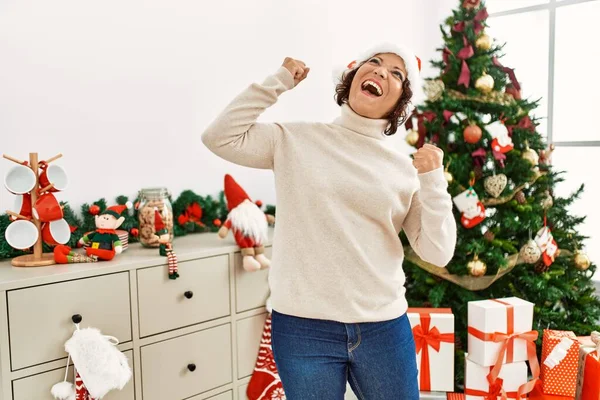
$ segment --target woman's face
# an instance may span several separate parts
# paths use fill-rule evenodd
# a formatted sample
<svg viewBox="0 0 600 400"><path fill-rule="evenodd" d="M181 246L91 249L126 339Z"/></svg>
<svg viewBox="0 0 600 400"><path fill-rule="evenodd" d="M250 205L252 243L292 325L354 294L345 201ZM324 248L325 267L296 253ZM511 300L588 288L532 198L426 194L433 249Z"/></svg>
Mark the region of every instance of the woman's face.
<svg viewBox="0 0 600 400"><path fill-rule="evenodd" d="M358 114L366 118L379 119L383 119L395 109L402 93L402 86L404 81L407 77L407 72L403 59L398 55L391 53L382 53L374 56L365 62L358 70L352 82L348 101L351 108Z"/></svg>

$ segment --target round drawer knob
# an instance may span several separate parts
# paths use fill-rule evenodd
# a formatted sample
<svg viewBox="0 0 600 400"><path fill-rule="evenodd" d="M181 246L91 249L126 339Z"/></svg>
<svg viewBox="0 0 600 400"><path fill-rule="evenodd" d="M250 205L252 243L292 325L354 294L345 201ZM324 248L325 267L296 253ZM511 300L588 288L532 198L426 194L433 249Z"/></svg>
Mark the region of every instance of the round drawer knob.
<svg viewBox="0 0 600 400"><path fill-rule="evenodd" d="M78 324L82 321L82 316L80 314L76 314L71 317L73 323Z"/></svg>
<svg viewBox="0 0 600 400"><path fill-rule="evenodd" d="M190 365L189 363L187 367L188 369L188 370L192 372L196 370L196 365L192 363L190 363Z"/></svg>
<svg viewBox="0 0 600 400"><path fill-rule="evenodd" d="M184 294L184 295L187 299L191 299L193 296L193 292L191 291L186 291Z"/></svg>

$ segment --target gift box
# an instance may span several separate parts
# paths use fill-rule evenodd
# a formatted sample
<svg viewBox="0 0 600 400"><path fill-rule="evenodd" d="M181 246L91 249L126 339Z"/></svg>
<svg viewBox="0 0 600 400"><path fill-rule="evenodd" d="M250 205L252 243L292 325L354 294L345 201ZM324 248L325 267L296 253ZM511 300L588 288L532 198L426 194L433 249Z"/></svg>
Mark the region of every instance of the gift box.
<svg viewBox="0 0 600 400"><path fill-rule="evenodd" d="M531 400L574 400L574 397L555 395L545 394L543 391L543 383L539 380L530 394L528 398Z"/></svg>
<svg viewBox="0 0 600 400"><path fill-rule="evenodd" d="M419 389L423 392L439 391L444 392L452 392L454 388L454 316L451 309L429 308L409 308L407 314L411 325L416 346L417 365L419 372Z"/></svg>
<svg viewBox="0 0 600 400"><path fill-rule="evenodd" d="M586 359L587 355L597 350L595 344L588 339L588 341L583 341L582 338L577 338L580 343L578 358L578 369L576 389L575 400L581 400L582 396L583 383L584 379L585 371Z"/></svg>
<svg viewBox="0 0 600 400"><path fill-rule="evenodd" d="M598 359L595 350L585 355L583 375L583 380L581 388L581 400L600 400L600 362Z"/></svg>
<svg viewBox="0 0 600 400"><path fill-rule="evenodd" d="M574 333L569 331L544 330L542 346L542 362L541 369L542 389L544 394L572 397L576 395L579 352L579 343Z"/></svg>
<svg viewBox="0 0 600 400"><path fill-rule="evenodd" d="M504 365L503 366L498 377L491 386L487 378L493 368L479 365L468 358L465 361L465 395L466 400L486 400L490 398L501 398L503 389L509 399L517 399L518 391L521 386L527 384L528 374L527 363L523 361Z"/></svg>
<svg viewBox="0 0 600 400"><path fill-rule="evenodd" d="M524 361L531 358L531 347L528 343L534 342L537 338L537 331L532 331L533 315L533 303L514 297L499 299L468 302L468 343L469 359L478 364L485 367L492 366L499 362L503 364Z"/></svg>

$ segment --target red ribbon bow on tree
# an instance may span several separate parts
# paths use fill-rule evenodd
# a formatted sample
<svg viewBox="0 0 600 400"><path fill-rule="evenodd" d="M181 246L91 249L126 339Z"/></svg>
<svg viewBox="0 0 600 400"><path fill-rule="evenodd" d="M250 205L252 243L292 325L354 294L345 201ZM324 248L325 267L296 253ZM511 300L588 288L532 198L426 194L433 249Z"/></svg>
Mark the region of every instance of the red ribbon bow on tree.
<svg viewBox="0 0 600 400"><path fill-rule="evenodd" d="M501 64L496 56L493 56L492 61L494 65L500 69L505 73L507 73L514 89L518 92L521 90L521 87L512 68L505 67Z"/></svg>
<svg viewBox="0 0 600 400"><path fill-rule="evenodd" d="M185 212L178 217L178 223L183 226L189 222L192 222L198 225L198 226L205 227L205 224L202 223L201 220L203 214L202 209L198 203L194 202L187 207Z"/></svg>
<svg viewBox="0 0 600 400"><path fill-rule="evenodd" d="M454 333L440 333L437 327L430 328L431 316L428 314L420 314L420 325L416 325L412 330L416 346L416 353L421 352L420 385L420 391L431 391L431 376L430 371L429 348L430 347L438 353L442 342L447 343L454 343Z"/></svg>

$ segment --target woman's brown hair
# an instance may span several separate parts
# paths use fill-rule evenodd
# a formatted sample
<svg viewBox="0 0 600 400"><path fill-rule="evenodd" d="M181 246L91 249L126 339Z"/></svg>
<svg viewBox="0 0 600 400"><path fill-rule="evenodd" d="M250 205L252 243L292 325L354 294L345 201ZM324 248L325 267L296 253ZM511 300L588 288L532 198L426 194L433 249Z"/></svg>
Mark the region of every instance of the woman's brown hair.
<svg viewBox="0 0 600 400"><path fill-rule="evenodd" d="M394 110L389 115L385 117L390 122L384 133L389 136L395 134L398 128L398 126L404 124L408 117L408 105L413 94L411 88L409 79L404 79L402 86L402 93L398 102ZM358 70L365 62L362 62L360 65L345 75L340 83L336 87L336 93L334 97L338 105L341 105L348 102L349 95L352 82Z"/></svg>

